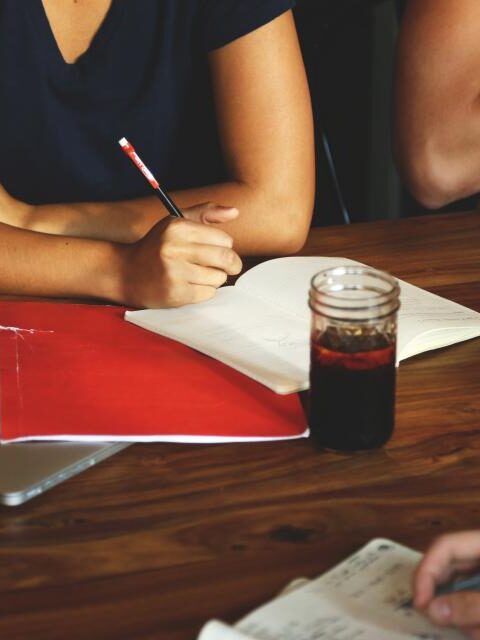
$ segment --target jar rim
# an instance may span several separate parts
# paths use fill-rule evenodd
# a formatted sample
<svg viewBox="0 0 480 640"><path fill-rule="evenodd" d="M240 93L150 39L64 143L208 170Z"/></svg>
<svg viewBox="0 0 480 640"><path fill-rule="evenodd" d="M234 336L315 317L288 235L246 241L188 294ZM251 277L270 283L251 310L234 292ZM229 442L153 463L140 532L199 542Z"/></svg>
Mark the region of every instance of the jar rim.
<svg viewBox="0 0 480 640"><path fill-rule="evenodd" d="M321 270L312 277L309 295L309 307L315 313L320 314L335 320L344 320L348 318L350 322L358 322L383 319L396 313L400 306L400 286L398 280L389 274L368 266L356 266L346 265ZM371 281L363 282L342 282L341 278L350 276L361 276ZM349 296L350 292L356 295Z"/></svg>
<svg viewBox="0 0 480 640"><path fill-rule="evenodd" d="M347 300L339 294L346 291L371 291L371 295L360 296L355 298L355 303L360 303L363 301L385 299L387 301L391 298L399 295L400 289L397 279L386 272L367 266L352 266L346 265L327 268L317 272L310 280L311 288L310 297L313 292L318 295L326 297L338 302ZM361 286L346 286L338 284L339 287L338 291L323 291L319 288L317 280L321 278L340 276L348 276L350 275L360 275L373 277L378 279L389 285L390 288L383 291L375 291L369 287ZM335 307L336 305L321 302L325 305ZM369 304L368 306L376 306L383 303L378 302L374 305Z"/></svg>
<svg viewBox="0 0 480 640"><path fill-rule="evenodd" d="M344 307L321 305L328 308L322 313L321 309L313 304L311 300L309 302L309 306L312 312L316 314L324 315L332 320L343 321L347 320L347 319L342 313L349 311L353 314L361 316L359 317L348 316L348 322L351 323L362 323L368 321L378 321L393 315L398 312L401 305L400 301L397 298L395 306L388 306L388 302L380 305L348 309ZM385 313L370 315L368 314L374 314L375 309L380 307L388 307L388 309ZM362 316L362 312L366 314ZM336 313L340 315L333 315Z"/></svg>

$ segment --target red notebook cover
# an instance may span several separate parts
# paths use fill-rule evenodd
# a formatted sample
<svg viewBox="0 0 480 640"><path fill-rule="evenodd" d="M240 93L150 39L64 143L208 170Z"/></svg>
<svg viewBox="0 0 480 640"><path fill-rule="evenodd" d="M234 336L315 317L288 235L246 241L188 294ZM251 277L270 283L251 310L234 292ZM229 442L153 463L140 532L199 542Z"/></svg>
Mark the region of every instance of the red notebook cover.
<svg viewBox="0 0 480 640"><path fill-rule="evenodd" d="M19 440L73 440L215 442L298 438L308 434L301 404L297 395L280 396L230 368L185 346L137 327L123 320L124 308L117 307L37 302L0 302L0 441L5 442Z"/></svg>

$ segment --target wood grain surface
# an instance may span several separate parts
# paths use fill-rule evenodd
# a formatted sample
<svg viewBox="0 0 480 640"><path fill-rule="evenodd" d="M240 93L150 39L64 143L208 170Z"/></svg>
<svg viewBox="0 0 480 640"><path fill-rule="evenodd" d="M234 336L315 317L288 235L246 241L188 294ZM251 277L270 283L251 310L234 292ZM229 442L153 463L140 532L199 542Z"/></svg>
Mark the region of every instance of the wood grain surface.
<svg viewBox="0 0 480 640"><path fill-rule="evenodd" d="M271 597L296 575L316 576L376 536L384 536L422 550L435 535L452 530L480 526L480 338L416 357L401 364L398 380L396 431L389 445L380 451L348 455L315 452L308 441L282 443L202 446L161 444L136 445L19 508L0 507L0 639L194 640L202 624L212 616L232 622ZM477 213L440 215L314 230L303 255L334 255L355 258L480 311L480 217Z"/></svg>

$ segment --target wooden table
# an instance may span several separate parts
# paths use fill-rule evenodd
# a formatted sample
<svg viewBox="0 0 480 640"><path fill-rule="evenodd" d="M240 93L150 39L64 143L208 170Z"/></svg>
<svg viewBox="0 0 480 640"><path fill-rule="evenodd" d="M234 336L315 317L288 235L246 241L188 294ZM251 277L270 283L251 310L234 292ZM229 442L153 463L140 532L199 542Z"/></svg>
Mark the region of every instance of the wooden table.
<svg viewBox="0 0 480 640"><path fill-rule="evenodd" d="M374 537L385 536L422 550L437 533L480 526L480 344L479 338L402 363L399 374L396 434L386 449L362 454L340 455L314 452L308 441L263 444L199 446L159 444L135 446L21 507L0 507L0 638L5 640L128 639L194 640L203 622L215 616L232 622L270 597L296 575L318 575ZM361 260L480 311L480 215L471 212L314 230L303 254L338 255Z"/></svg>

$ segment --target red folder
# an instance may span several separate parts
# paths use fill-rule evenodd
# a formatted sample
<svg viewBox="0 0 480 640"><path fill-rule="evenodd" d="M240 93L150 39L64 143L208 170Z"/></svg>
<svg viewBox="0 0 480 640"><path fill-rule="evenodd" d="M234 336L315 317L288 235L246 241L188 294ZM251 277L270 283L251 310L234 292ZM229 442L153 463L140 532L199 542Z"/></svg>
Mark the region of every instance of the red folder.
<svg viewBox="0 0 480 640"><path fill-rule="evenodd" d="M5 442L19 440L72 440L218 442L298 438L307 435L303 412L297 395L280 396L224 365L185 346L123 321L124 308L117 307L37 302L0 302L0 441Z"/></svg>

